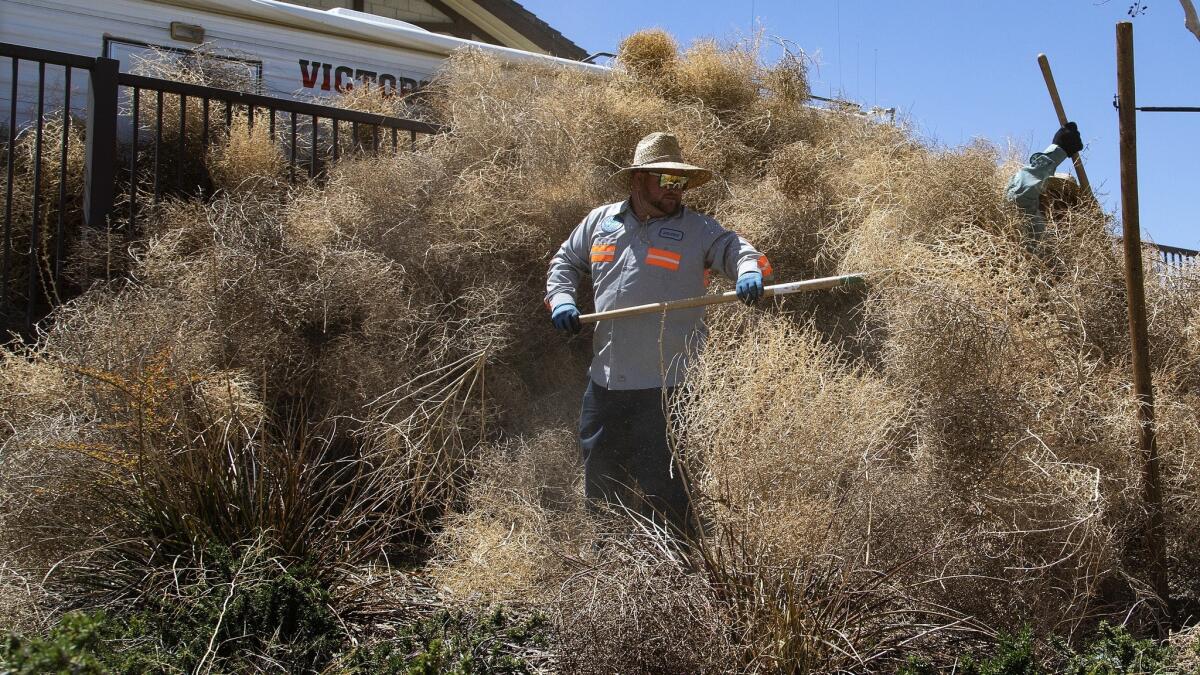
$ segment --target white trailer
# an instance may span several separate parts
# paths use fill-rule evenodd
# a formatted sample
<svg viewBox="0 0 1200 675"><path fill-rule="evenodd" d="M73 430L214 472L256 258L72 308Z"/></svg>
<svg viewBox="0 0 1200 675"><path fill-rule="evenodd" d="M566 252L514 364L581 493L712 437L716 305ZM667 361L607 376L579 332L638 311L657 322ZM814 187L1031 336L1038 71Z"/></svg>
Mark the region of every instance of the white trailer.
<svg viewBox="0 0 1200 675"><path fill-rule="evenodd" d="M0 42L94 57L118 59L122 72L129 72L139 60L156 51L186 56L203 43L207 51L243 66L261 95L312 101L358 86L378 86L401 93L410 92L428 81L451 52L469 46L511 62L533 62L605 72L601 66L437 34L405 22L347 9L318 10L273 0L0 0ZM18 75L17 116L20 121L31 119L36 110L38 65L22 61ZM47 68L44 95L49 110L63 99L63 75L60 68ZM0 61L0 109L7 114L12 94L12 68ZM87 78L81 73L71 79L71 107L79 111L87 98Z"/></svg>

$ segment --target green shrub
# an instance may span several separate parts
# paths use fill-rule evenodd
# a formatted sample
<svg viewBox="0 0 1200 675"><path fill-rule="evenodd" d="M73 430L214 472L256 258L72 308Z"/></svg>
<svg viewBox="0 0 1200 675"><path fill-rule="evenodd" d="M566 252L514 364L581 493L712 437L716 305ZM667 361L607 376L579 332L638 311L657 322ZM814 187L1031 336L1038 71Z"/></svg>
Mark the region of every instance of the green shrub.
<svg viewBox="0 0 1200 675"><path fill-rule="evenodd" d="M1035 675L1046 671L1040 668L1035 655L1034 644L1030 630L1026 628L1016 635L1001 634L993 656L982 658L974 654L957 657L953 666L953 673L965 675ZM921 655L910 655L907 661L898 671L898 675L935 675L942 670Z"/></svg>
<svg viewBox="0 0 1200 675"><path fill-rule="evenodd" d="M308 670L325 666L345 644L346 634L330 606L331 592L315 578L307 565L281 566L276 559L264 559L257 547L247 547L238 556L227 549L215 548L204 557L207 567L179 574L184 578L175 593L150 600L138 609L118 615L104 612L66 614L45 638L10 636L0 654L0 660L16 673L55 672L190 672L214 666L216 670L242 670L261 656L273 663L286 664L289 670Z"/></svg>
<svg viewBox="0 0 1200 675"><path fill-rule="evenodd" d="M1113 626L1104 621L1082 651L1077 651L1060 638L1051 638L1040 650L1028 627L1014 636L1002 634L992 655L984 657L972 653L956 658L952 669L954 673L964 675L1036 675L1044 673L1059 673L1065 675L1136 675L1177 673L1173 667L1174 655L1170 647L1150 639L1137 639L1121 626ZM951 668L940 668L922 655L912 655L898 671L899 675L935 675L940 672L949 672Z"/></svg>
<svg viewBox="0 0 1200 675"><path fill-rule="evenodd" d="M914 654L908 656L905 662L897 671L897 675L936 675L939 669L923 656Z"/></svg>
<svg viewBox="0 0 1200 675"><path fill-rule="evenodd" d="M326 662L339 649L346 636L330 607L330 592L302 565L245 572L255 561L236 558L218 555L218 572L184 590L183 602L172 598L163 602L150 613L163 646L176 655L183 668L193 670L207 658L237 660L243 653L268 653L297 667L311 667Z"/></svg>
<svg viewBox="0 0 1200 675"><path fill-rule="evenodd" d="M1070 675L1115 675L1176 672L1172 668L1174 656L1170 648L1151 639L1137 639L1121 626L1114 626L1104 622L1100 626L1094 639L1083 652L1072 654L1064 671Z"/></svg>
<svg viewBox="0 0 1200 675"><path fill-rule="evenodd" d="M17 674L50 672L103 673L104 669L94 655L97 648L102 642L101 632L104 627L103 617L79 613L71 613L64 616L58 625L44 638L24 639L12 634L0 644L0 662L3 671Z"/></svg>
<svg viewBox="0 0 1200 675"><path fill-rule="evenodd" d="M1033 638L1029 629L1025 628L1015 636L1002 634L995 654L990 658L976 662L970 657L964 658L959 671L965 675L1038 675L1042 670L1038 665L1034 650Z"/></svg>
<svg viewBox="0 0 1200 675"><path fill-rule="evenodd" d="M88 674L117 672L126 673L168 672L177 669L162 659L149 634L149 625L139 616L124 618L113 616L103 611L89 612L76 611L64 615L45 637L24 637L10 634L0 645L0 672L15 675L55 672Z"/></svg>
<svg viewBox="0 0 1200 675"><path fill-rule="evenodd" d="M407 675L472 675L480 673L522 674L536 672L524 652L530 649L543 650L548 647L547 620L542 614L519 617L498 607L478 618L462 611L442 611L413 625L396 640L357 650L347 658L343 668L349 673L403 673Z"/></svg>

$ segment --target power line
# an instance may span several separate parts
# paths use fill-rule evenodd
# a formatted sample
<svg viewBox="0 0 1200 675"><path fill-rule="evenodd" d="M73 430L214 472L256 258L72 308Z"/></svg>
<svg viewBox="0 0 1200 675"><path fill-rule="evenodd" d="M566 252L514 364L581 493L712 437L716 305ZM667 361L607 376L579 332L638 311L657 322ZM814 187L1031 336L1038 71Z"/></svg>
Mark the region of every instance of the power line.
<svg viewBox="0 0 1200 675"><path fill-rule="evenodd" d="M837 0L836 5L836 22L837 44L839 87L839 95L844 95L844 86L842 64L842 39L840 25L840 12L841 0Z"/></svg>

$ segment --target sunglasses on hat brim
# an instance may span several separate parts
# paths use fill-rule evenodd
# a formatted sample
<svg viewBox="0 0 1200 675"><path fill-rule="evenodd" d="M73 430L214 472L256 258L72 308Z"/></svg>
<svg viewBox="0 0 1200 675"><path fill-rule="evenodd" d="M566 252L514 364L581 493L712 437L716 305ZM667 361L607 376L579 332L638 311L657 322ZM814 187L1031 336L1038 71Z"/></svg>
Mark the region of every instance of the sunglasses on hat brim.
<svg viewBox="0 0 1200 675"><path fill-rule="evenodd" d="M665 189L677 189L681 190L685 189L690 179L688 176L654 172L646 172L650 175L656 177L660 188Z"/></svg>

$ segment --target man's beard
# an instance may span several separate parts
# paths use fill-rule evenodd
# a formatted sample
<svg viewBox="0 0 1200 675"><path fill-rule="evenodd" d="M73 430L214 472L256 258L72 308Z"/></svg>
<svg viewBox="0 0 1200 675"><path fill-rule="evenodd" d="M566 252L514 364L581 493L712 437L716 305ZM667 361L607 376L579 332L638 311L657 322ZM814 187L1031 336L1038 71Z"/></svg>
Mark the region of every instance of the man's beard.
<svg viewBox="0 0 1200 675"><path fill-rule="evenodd" d="M650 202L651 205L661 212L668 215L672 215L678 211L682 204L682 199L677 197L671 200L670 201L665 197Z"/></svg>

